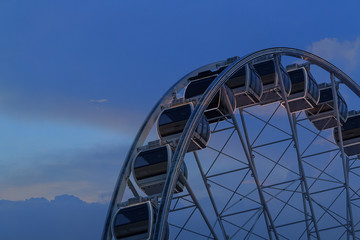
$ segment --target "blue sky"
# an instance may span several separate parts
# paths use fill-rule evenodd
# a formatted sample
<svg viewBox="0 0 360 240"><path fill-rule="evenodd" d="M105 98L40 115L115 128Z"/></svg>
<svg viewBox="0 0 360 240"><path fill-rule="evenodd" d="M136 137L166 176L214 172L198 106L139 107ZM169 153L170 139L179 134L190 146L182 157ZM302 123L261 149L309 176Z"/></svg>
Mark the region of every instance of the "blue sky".
<svg viewBox="0 0 360 240"><path fill-rule="evenodd" d="M136 1L111 0L107 1L81 0L48 1L44 0L26 1L5 1L0 3L0 199L21 202L26 199L43 197L51 201L57 196L65 194L73 195L85 202L107 204L124 157L142 121L161 95L176 81L191 70L208 63L234 56L241 56L267 47L286 46L308 50L325 58L339 67L360 84L360 16L358 12L360 5L358 1L248 1Z"/></svg>

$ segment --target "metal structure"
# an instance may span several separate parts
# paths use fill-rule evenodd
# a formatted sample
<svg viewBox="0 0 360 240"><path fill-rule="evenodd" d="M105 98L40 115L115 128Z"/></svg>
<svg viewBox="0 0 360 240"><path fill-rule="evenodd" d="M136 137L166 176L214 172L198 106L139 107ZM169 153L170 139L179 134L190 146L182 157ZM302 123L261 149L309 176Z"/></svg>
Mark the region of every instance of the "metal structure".
<svg viewBox="0 0 360 240"><path fill-rule="evenodd" d="M231 76L244 67L261 59L272 57L276 72L280 73L284 69L281 63L287 58L298 61L300 59L328 74L327 82L332 88L336 119L340 119L337 93L339 85L360 98L360 87L348 76L329 62L311 53L297 49L280 47L261 50L240 58L234 58L210 64L193 71L174 84L157 103L148 116L139 131L121 169L110 204L103 233L102 240L113 239L111 227L115 213L130 201L150 201L156 206L156 217L153 221L151 239L161 240L166 239L169 233L171 239L360 239L360 155L348 157L345 153L340 121L337 122L337 142L332 138L333 129L319 130L314 127L303 111L291 113L282 74L278 74L280 101L263 106L256 104L243 108L238 108L233 114L231 99L225 98L228 109L227 116L211 124L211 137L207 147L189 153L188 148L209 104ZM182 93L192 78L205 71L216 71L223 68L197 102L194 109L173 149L172 159L161 194L146 196L136 184L133 178L132 167L134 159L148 141L156 140L156 136L151 134L162 111L178 101L178 95ZM181 170L183 162L187 162L188 174L186 179ZM175 189L179 180L184 184L184 191L178 193Z"/></svg>

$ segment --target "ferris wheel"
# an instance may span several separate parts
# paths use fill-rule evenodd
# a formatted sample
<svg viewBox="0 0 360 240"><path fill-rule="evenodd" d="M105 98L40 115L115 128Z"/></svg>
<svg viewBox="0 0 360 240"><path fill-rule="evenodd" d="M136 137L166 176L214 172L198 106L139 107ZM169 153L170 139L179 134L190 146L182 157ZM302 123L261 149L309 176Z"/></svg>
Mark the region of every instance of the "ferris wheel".
<svg viewBox="0 0 360 240"><path fill-rule="evenodd" d="M329 62L309 52L291 48L280 47L261 50L240 58L236 57L206 65L186 75L172 86L161 98L149 114L138 132L121 169L110 204L103 233L102 240L119 239L133 240L141 239L360 239L360 110L360 87L348 76Z"/></svg>

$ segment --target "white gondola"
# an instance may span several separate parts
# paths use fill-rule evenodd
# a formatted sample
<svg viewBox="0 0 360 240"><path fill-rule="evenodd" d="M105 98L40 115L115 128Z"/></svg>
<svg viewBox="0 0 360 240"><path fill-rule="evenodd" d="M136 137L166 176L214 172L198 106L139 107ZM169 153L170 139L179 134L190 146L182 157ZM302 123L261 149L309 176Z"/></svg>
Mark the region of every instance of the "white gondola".
<svg viewBox="0 0 360 240"><path fill-rule="evenodd" d="M229 113L231 112L233 113L235 109L235 100L233 95L231 91L227 86L223 86L210 103L204 114L210 123L221 121L230 118ZM203 94L213 81L226 67L223 67L218 70L214 71L207 71L199 73L198 75L189 79L190 82L185 89L184 98L187 100L195 101L193 102L198 103ZM226 97L228 97L230 104L230 111L227 106L226 101Z"/></svg>
<svg viewBox="0 0 360 240"><path fill-rule="evenodd" d="M157 130L159 138L164 142L167 142L173 144L171 145L175 147L183 131L188 120L193 112L194 108L192 103L187 103L185 104L178 105L165 109L161 112L157 121ZM208 142L210 138L210 127L208 122L205 117L202 117L198 126L195 131L188 149L187 151L190 152L198 150L206 147Z"/></svg>
<svg viewBox="0 0 360 240"><path fill-rule="evenodd" d="M341 128L343 143L344 151L348 156L352 156L359 155L360 153L360 112L351 111L346 122ZM338 145L340 143L338 133L338 129L334 127L334 138Z"/></svg>
<svg viewBox="0 0 360 240"><path fill-rule="evenodd" d="M294 64L287 67L287 71L291 81L291 91L288 97L289 110L292 113L313 108L316 106L320 98L320 91L318 85L314 79L308 67L303 66ZM281 104L285 107L285 101Z"/></svg>
<svg viewBox="0 0 360 240"><path fill-rule="evenodd" d="M251 106L259 103L262 96L263 91L263 87L262 82L260 77L255 70L252 65L247 64L247 65L236 72L230 77L226 84L232 91L235 96L236 108L243 108Z"/></svg>
<svg viewBox="0 0 360 240"><path fill-rule="evenodd" d="M285 97L289 96L291 89L291 81L284 67L279 63L280 73L276 71L275 61L273 57L264 59L256 60L253 65L256 71L261 78L263 86L263 94L260 101L260 105L264 105L276 102L282 100L281 85L279 77L281 73L285 88Z"/></svg>
<svg viewBox="0 0 360 240"><path fill-rule="evenodd" d="M172 150L170 145L166 144L166 145L154 147L153 146L148 149L143 150L139 152L134 161L132 170L136 183L148 196L158 194L162 192L167 175L170 169L172 156ZM184 183L179 179L175 188L175 193L182 192L184 188ZM184 176L186 180L188 175L185 163L184 161L181 167L181 172Z"/></svg>
<svg viewBox="0 0 360 240"><path fill-rule="evenodd" d="M113 217L112 224L112 234L116 240L148 240L152 239L153 235L154 224L156 219L157 212L157 208L149 201L133 204L128 206L119 208ZM169 232L167 228L166 236L165 240L169 238Z"/></svg>
<svg viewBox="0 0 360 240"><path fill-rule="evenodd" d="M331 85L327 84L319 84L320 92L320 99L316 107L305 111L308 118L318 130L322 130L337 127L337 117L334 107L333 93ZM337 91L338 104L338 108L340 117L340 125L342 125L346 122L348 114L347 104L341 95L339 91Z"/></svg>

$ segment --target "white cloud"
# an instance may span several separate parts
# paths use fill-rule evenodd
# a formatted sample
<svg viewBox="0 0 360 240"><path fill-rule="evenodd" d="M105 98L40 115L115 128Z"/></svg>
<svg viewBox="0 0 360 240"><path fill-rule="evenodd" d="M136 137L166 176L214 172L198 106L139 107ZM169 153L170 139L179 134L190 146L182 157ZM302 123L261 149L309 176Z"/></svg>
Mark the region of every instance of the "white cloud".
<svg viewBox="0 0 360 240"><path fill-rule="evenodd" d="M313 53L329 61L335 61L345 65L350 68L354 68L357 64L360 56L360 37L359 37L352 41L347 40L341 41L336 38L325 38L318 41L314 42L309 46L307 48L308 51Z"/></svg>
<svg viewBox="0 0 360 240"><path fill-rule="evenodd" d="M103 99L91 99L90 102L99 103L103 103L108 101L109 100L105 98Z"/></svg>

